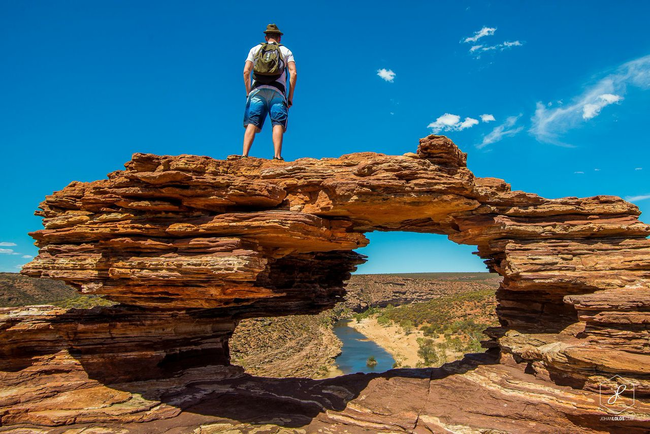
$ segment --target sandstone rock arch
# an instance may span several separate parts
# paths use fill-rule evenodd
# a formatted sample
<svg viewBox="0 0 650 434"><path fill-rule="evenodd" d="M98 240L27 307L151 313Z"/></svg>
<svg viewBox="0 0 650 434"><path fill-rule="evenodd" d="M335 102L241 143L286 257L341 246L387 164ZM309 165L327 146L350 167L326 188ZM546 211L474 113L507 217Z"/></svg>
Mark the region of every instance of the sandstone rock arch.
<svg viewBox="0 0 650 434"><path fill-rule="evenodd" d="M100 333L102 346L93 345L98 336L80 334L73 320L65 322L66 345L75 342L81 358L140 359L142 368L130 375L131 380L167 362L184 365L211 353L213 362L228 363L227 338L239 318L317 312L331 307L343 296L345 281L364 258L353 250L367 243L364 232L397 230L443 234L458 243L474 245L489 269L505 278L497 293L500 327L488 331L491 341L486 345L499 350L502 361L560 384L584 389L617 388L613 375L635 385L637 396L650 395L650 288L650 226L638 221L639 208L615 196L548 199L516 190L500 179L475 177L466 166L466 156L445 136L430 136L421 140L417 152L398 156L369 153L350 154L334 159L304 159L288 162L232 157L224 161L191 155L171 156L135 154L124 170L110 173L107 180L72 184L46 198L39 210L45 229L32 233L41 253L22 271L30 276L60 279L86 293L100 294L121 304L101 319L109 329L119 329L123 318L147 317L135 334ZM161 324L183 329L182 339L143 340L136 350L124 344L142 336L177 336ZM34 354L13 348L1 350L27 359Z"/></svg>

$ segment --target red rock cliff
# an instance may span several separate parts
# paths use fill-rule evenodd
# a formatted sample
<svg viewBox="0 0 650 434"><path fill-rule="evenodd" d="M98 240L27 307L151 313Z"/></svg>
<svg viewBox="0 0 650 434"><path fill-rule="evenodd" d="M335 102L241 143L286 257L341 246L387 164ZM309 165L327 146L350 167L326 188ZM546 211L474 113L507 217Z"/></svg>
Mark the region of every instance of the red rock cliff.
<svg viewBox="0 0 650 434"><path fill-rule="evenodd" d="M197 313L223 324L234 324L238 318L316 312L331 307L343 296L346 279L364 257L352 251L367 244L364 232L396 230L444 234L457 243L474 245L490 270L505 277L497 295L501 327L489 331L489 346L500 350L501 361L561 385L592 390L615 390L621 381L634 384L637 396L650 395L650 286L650 226L638 221L639 208L615 196L550 199L512 189L502 179L477 178L466 168L466 155L444 136L430 136L421 140L417 152L394 157L370 152L319 160L305 158L290 162L232 157L225 161L189 155L169 156L135 154L124 170L110 173L108 179L87 183L76 182L46 198L37 214L42 216L45 229L32 233L41 252L22 272L30 276L60 279L86 293L100 294L123 305L116 309L139 309L150 317L158 315L170 324ZM165 347L163 356L197 354ZM218 344L227 359L227 332ZM106 322L119 324L123 317L108 314ZM197 330L195 343L205 338Z"/></svg>

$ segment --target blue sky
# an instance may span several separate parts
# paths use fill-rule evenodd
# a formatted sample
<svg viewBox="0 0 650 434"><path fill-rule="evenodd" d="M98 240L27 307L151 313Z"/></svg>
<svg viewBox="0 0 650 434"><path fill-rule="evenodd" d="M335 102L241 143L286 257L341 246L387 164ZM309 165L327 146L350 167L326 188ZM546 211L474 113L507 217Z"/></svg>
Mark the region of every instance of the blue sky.
<svg viewBox="0 0 650 434"><path fill-rule="evenodd" d="M396 155L415 150L419 138L436 131L450 136L468 156L468 167L478 176L502 177L516 189L553 197L611 194L627 198L641 207L643 221L650 222L650 140L646 131L650 96L650 34L647 30L650 3L638 1L524 1L284 2L276 4L203 1L3 1L0 5L0 121L2 204L0 216L0 271L15 271L38 252L27 232L41 228L40 219L32 215L42 198L74 181L98 180L123 166L134 152L209 155L217 159L241 152L245 95L241 72L248 50L262 39L266 24L275 22L285 34L282 42L294 52L299 77L283 153L285 159L332 157L351 152L372 151ZM472 246L456 246L443 236L395 233L372 233L370 246L360 251L370 257L360 272L477 271L485 269ZM269 158L273 155L269 128L258 135L250 155ZM329 66L321 59L331 53Z"/></svg>

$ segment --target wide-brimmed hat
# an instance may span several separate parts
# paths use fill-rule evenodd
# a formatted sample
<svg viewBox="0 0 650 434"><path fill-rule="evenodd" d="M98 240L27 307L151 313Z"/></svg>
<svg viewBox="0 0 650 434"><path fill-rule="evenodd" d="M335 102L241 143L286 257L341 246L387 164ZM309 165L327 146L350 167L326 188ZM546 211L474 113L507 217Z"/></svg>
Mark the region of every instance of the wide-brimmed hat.
<svg viewBox="0 0 650 434"><path fill-rule="evenodd" d="M266 30L263 32L268 35L270 34L274 34L283 35L283 34L279 29L276 24L268 24Z"/></svg>

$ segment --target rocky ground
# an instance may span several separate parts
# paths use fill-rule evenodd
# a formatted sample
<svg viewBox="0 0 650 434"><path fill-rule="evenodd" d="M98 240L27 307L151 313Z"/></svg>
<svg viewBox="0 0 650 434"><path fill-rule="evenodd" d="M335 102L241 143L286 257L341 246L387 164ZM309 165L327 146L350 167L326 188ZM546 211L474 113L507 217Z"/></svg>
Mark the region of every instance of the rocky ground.
<svg viewBox="0 0 650 434"><path fill-rule="evenodd" d="M57 355L71 371L58 371L61 384L78 383L80 388L53 401L41 401L42 389L17 385L25 403L11 406L12 411L0 416L9 424L0 431L16 434L132 434L165 432L178 434L243 433L381 433L498 432L519 433L542 432L564 433L647 432L650 410L645 403L620 397L630 408L621 414L608 414L599 404L600 394L567 387L549 387L548 382L524 373L514 360L497 360L489 354L469 357L437 368L399 369L380 374L343 375L327 380L314 379L334 376L333 361L341 345L331 331L331 325L336 318L355 315L351 311L362 299L370 308L365 319L391 318L390 324L377 325L397 342L404 340L400 336L420 336L433 312L443 325L466 315L479 321L490 320L485 310L494 309L494 302L477 304L472 294L486 293L486 288L498 286L498 279L491 275L440 274L419 276L353 275L349 299L334 310L320 314L243 320L230 342L233 362L244 367L216 367L189 369L180 376L163 380L105 385L94 380L80 380L74 367L77 362L64 353ZM61 293L46 291L48 280L9 275L5 278L43 303ZM103 303L102 299L75 296L57 301L58 305ZM398 298L385 289L384 283L401 291ZM413 331L405 335L404 321L412 321ZM93 402L101 402L100 407L85 407L91 396ZM15 288L5 283L2 292L9 295ZM38 421L39 426L19 422L22 420ZM28 404L35 398L40 404Z"/></svg>
<svg viewBox="0 0 650 434"><path fill-rule="evenodd" d="M0 432L16 434L168 434L255 433L299 434L316 433L346 434L407 433L558 433L562 434L601 433L642 434L650 424L650 405L638 401L622 414L612 416L599 407L599 395L593 392L554 385L525 373L518 367L499 363L487 354L436 368L392 370L382 374L356 374L321 380L298 378L270 378L244 374L240 368L219 366L189 369L179 376L158 380L104 385L98 383L54 399L46 400L26 411L24 403L14 405L11 413L3 416L8 425L0 428ZM629 398L620 397L620 401L628 405L633 404ZM67 374L55 373L65 382ZM95 408L86 405L91 401L98 404Z"/></svg>

